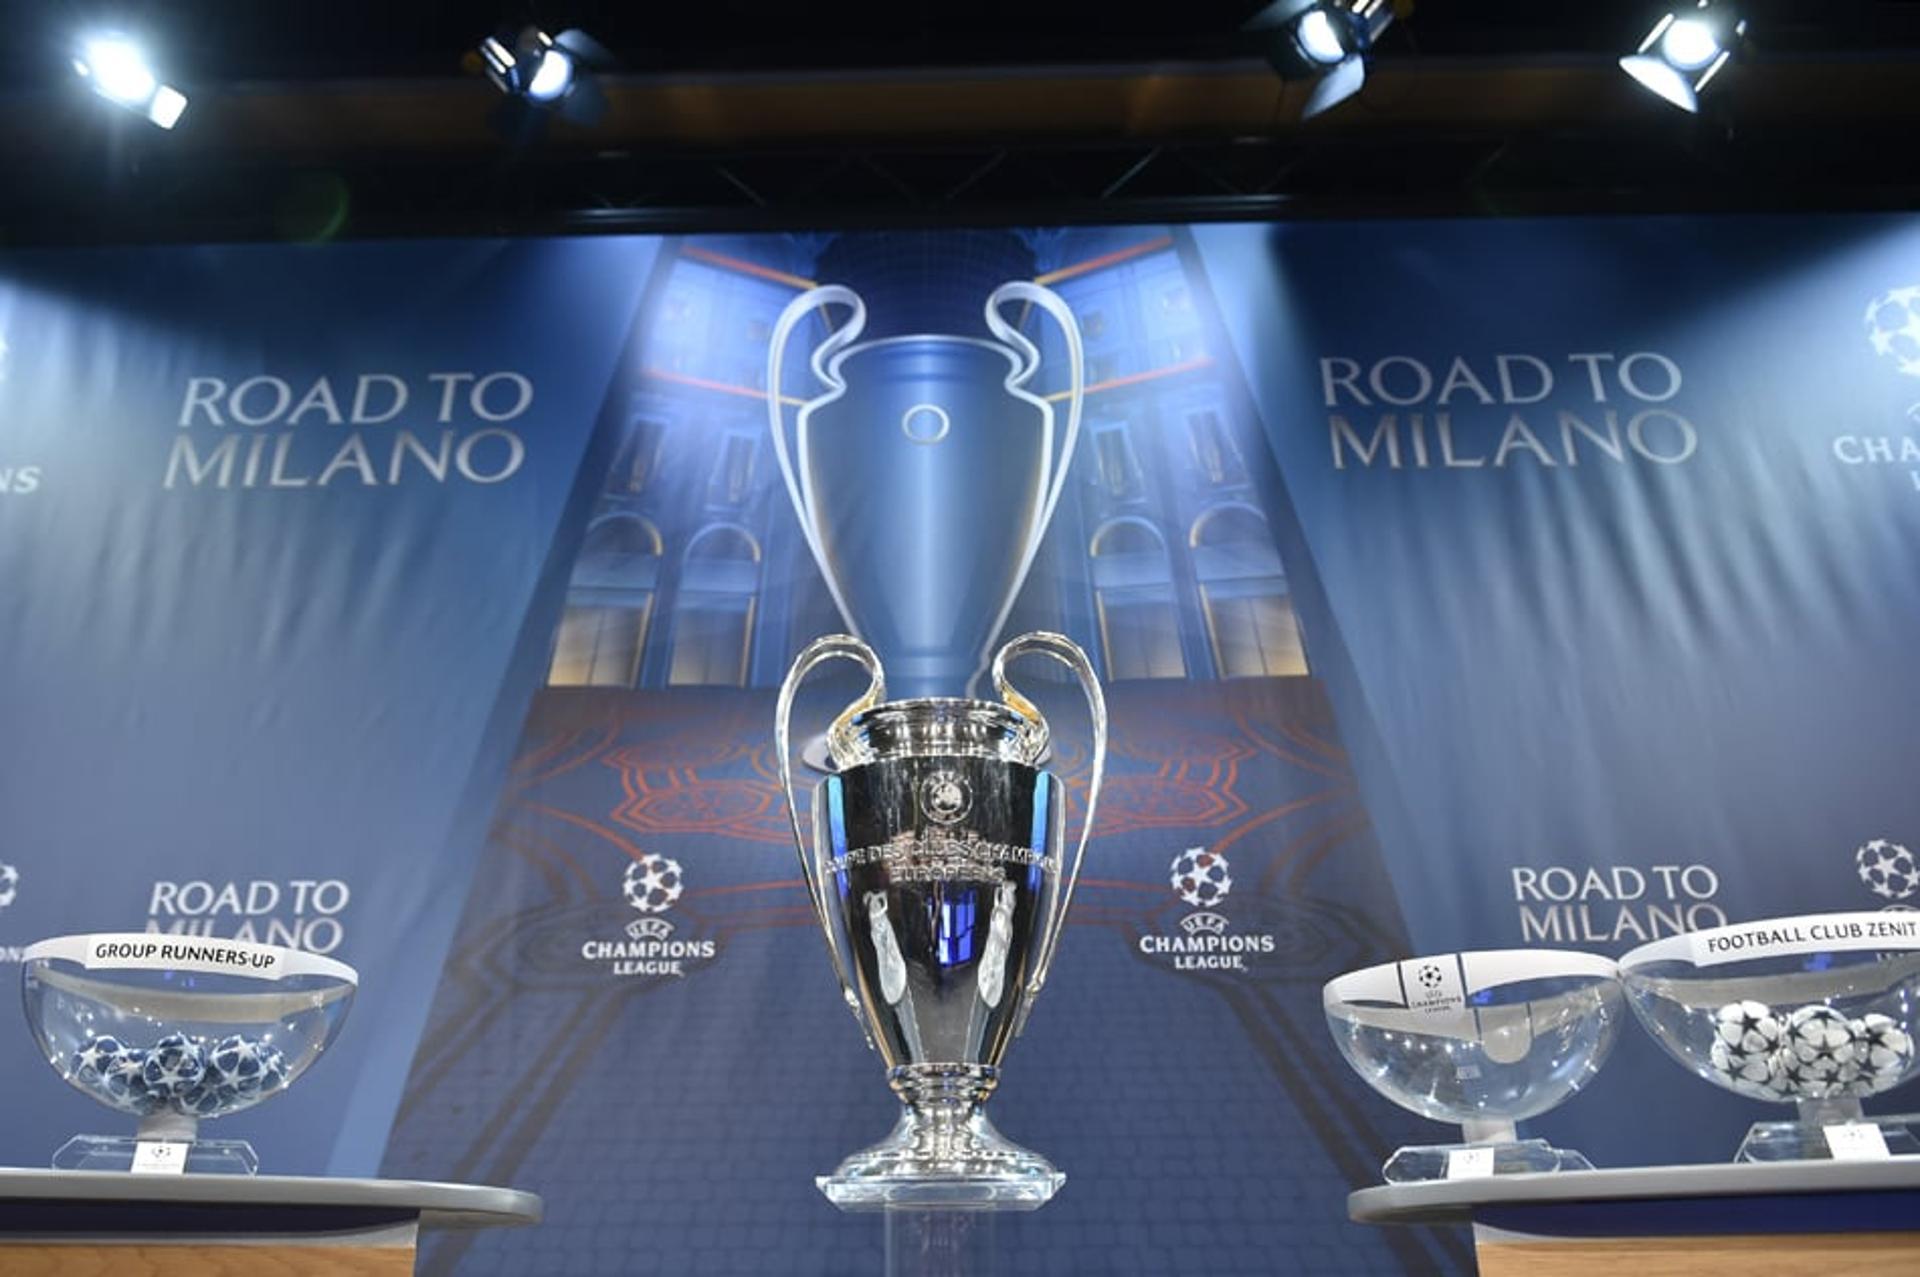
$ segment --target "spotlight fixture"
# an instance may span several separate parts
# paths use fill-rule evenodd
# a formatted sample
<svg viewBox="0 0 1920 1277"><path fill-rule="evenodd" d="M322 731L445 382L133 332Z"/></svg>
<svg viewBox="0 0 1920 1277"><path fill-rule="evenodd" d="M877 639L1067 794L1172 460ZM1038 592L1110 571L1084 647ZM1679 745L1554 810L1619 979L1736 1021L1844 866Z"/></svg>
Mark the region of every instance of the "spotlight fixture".
<svg viewBox="0 0 1920 1277"><path fill-rule="evenodd" d="M1699 96L1728 61L1746 31L1746 23L1731 4L1707 0L1698 0L1697 4L1668 11L1655 24L1635 53L1619 59L1620 66L1645 88L1685 111L1697 112Z"/></svg>
<svg viewBox="0 0 1920 1277"><path fill-rule="evenodd" d="M531 25L508 37L489 36L480 43L478 51L487 78L509 98L519 99L580 124L592 124L604 112L605 97L591 72L613 65L610 53L583 32L572 28L553 36Z"/></svg>
<svg viewBox="0 0 1920 1277"><path fill-rule="evenodd" d="M1310 78L1317 80L1303 109L1303 117L1313 117L1358 92L1365 80L1365 61L1378 37L1397 15L1412 7L1404 0L1399 5L1386 0L1274 0L1247 22L1243 29L1260 34L1266 59L1287 79Z"/></svg>
<svg viewBox="0 0 1920 1277"><path fill-rule="evenodd" d="M106 32L83 39L73 59L74 69L100 97L142 116L163 129L173 129L189 101L180 90L161 83L142 47L130 37L120 32Z"/></svg>

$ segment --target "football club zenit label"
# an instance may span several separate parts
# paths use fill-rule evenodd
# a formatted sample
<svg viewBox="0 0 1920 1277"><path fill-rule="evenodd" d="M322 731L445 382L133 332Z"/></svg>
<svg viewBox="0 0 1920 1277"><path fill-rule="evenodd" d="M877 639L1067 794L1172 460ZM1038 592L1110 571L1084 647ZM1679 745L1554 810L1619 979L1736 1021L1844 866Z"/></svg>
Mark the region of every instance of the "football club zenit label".
<svg viewBox="0 0 1920 1277"><path fill-rule="evenodd" d="M1220 907L1234 887L1230 864L1223 853L1195 846L1178 853L1171 863L1169 883L1178 898L1193 910L1179 920L1177 934L1149 934L1139 937L1140 953L1165 959L1175 971L1247 971L1249 957L1273 953L1277 946L1272 934L1235 932Z"/></svg>
<svg viewBox="0 0 1920 1277"><path fill-rule="evenodd" d="M622 976L685 978L688 963L703 963L717 956L717 940L676 936L674 924L665 917L685 891L685 881L680 863L668 857L647 853L630 863L623 873L621 889L625 902L639 914L625 925L622 939L589 939L581 943L580 955L585 962L606 963L610 974Z"/></svg>

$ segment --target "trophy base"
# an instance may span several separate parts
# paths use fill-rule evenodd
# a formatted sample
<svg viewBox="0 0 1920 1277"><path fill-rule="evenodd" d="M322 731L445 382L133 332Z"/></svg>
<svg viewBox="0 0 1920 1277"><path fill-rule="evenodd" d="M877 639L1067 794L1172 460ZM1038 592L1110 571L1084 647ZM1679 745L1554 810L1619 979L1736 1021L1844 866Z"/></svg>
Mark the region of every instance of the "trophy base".
<svg viewBox="0 0 1920 1277"><path fill-rule="evenodd" d="M1466 1143L1430 1146L1400 1147L1383 1166L1383 1177L1389 1184L1504 1174L1591 1170L1593 1166L1579 1151L1556 1149L1544 1140L1532 1139L1493 1143Z"/></svg>
<svg viewBox="0 0 1920 1277"><path fill-rule="evenodd" d="M72 1138L54 1154L51 1164L54 1169L62 1170L126 1172L141 1168L136 1166L136 1155L142 1141L126 1136L80 1135ZM199 1174L253 1175L258 1171L258 1159L251 1145L245 1140L215 1140L193 1139L187 1142L183 1168L186 1173Z"/></svg>
<svg viewBox="0 0 1920 1277"><path fill-rule="evenodd" d="M1799 1103L1798 1120L1762 1122L1751 1125L1734 1159L1738 1162L1773 1162L1803 1160L1877 1159L1881 1156L1902 1156L1920 1155L1920 1113L1870 1117L1864 1115L1857 1097Z"/></svg>
<svg viewBox="0 0 1920 1277"><path fill-rule="evenodd" d="M1042 1157L1001 1137L978 1105L939 1104L922 1107L904 1106L900 1120L885 1140L846 1159L832 1174L815 1179L822 1193L842 1211L931 1210L978 1211L1031 1211L1050 1200L1067 1178Z"/></svg>

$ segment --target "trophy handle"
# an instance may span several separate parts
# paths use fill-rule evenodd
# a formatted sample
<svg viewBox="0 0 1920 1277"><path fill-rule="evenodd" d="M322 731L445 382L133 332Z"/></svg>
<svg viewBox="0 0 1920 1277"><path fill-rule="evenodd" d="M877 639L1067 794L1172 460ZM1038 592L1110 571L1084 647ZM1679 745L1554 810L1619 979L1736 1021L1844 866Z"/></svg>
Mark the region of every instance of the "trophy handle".
<svg viewBox="0 0 1920 1277"><path fill-rule="evenodd" d="M1053 907L1045 922L1032 976L1027 986L1015 1030L1019 1033L1050 971L1090 837L1103 776L1108 720L1104 697L1097 676L1086 653L1064 635L1047 632L1032 632L1012 639L995 655L991 672L994 685L1004 702L1030 723L1029 740L1044 745L1049 731L1036 706L1006 679L1006 663L1028 653L1042 653L1062 663L1075 673L1090 706L1093 738L1089 786L1083 826L1069 866L1054 897Z"/></svg>
<svg viewBox="0 0 1920 1277"><path fill-rule="evenodd" d="M842 285L827 285L812 288L792 300L778 317L770 338L766 394L775 456L805 540L844 620L852 627L854 621L828 563L816 528L809 482L794 460L799 438L790 447L783 398L783 376L787 345L794 329L813 312L839 303L851 311L844 325L830 330L813 352L808 363L818 381L829 389L822 401L838 398L846 389L845 382L827 366L827 361L858 338L866 324L866 307L857 293ZM796 422L796 435L802 427Z"/></svg>
<svg viewBox="0 0 1920 1277"><path fill-rule="evenodd" d="M1069 370L1068 410L1065 425L1055 450L1050 404L1046 415L1044 449L1049 464L1042 483L1043 505L1024 554L1019 579L1023 580L1037 552L1064 488L1080 428L1085 391L1085 363L1082 333L1070 306L1054 290L1028 281L1016 280L1001 284L988 298L984 314L990 332L1022 355L1024 363L1007 381L1009 388L1023 387L1039 368L1041 357L1038 348L999 312L1007 302L1022 301L1039 307L1059 324L1066 342Z"/></svg>
<svg viewBox="0 0 1920 1277"><path fill-rule="evenodd" d="M781 687L775 714L775 741L780 779L785 795L805 886L825 936L844 999L867 1037L870 1048L875 1043L854 990L850 958L843 952L828 909L818 837L810 850L803 829L793 782L790 742L790 718L793 700L801 683L816 666L834 658L849 659L861 665L870 676L869 688L834 719L828 730L829 748L836 758L858 757L859 749L850 730L853 718L885 699L884 674L874 650L851 635L828 635L815 640L798 654Z"/></svg>

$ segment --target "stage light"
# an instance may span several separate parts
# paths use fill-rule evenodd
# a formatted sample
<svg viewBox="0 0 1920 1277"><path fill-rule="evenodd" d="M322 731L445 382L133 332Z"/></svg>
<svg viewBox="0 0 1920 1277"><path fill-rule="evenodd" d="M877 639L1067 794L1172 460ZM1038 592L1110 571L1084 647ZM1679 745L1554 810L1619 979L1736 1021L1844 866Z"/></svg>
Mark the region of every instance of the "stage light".
<svg viewBox="0 0 1920 1277"><path fill-rule="evenodd" d="M1246 23L1244 29L1261 34L1266 58L1286 79L1311 78L1317 80L1302 111L1305 117L1315 116L1357 92L1364 84L1366 59L1379 35L1409 3L1404 0L1397 6L1387 0L1275 0Z"/></svg>
<svg viewBox="0 0 1920 1277"><path fill-rule="evenodd" d="M528 82L526 95L534 101L549 102L564 96L572 86L574 67L570 57L557 49L548 49L541 58Z"/></svg>
<svg viewBox="0 0 1920 1277"><path fill-rule="evenodd" d="M171 129L184 111L188 100L181 91L160 82L144 50L133 39L121 33L106 33L84 39L72 63L76 71L100 97L142 115L161 128Z"/></svg>
<svg viewBox="0 0 1920 1277"><path fill-rule="evenodd" d="M1295 38L1303 55L1315 63L1331 66L1345 60L1349 51L1342 40L1339 28L1326 10L1315 8L1301 15L1295 26Z"/></svg>
<svg viewBox="0 0 1920 1277"><path fill-rule="evenodd" d="M604 97L589 70L612 65L612 59L602 47L579 30L567 30L554 37L531 25L506 39L491 35L480 43L479 52L487 77L506 95L558 113L577 123L591 123L604 110Z"/></svg>
<svg viewBox="0 0 1920 1277"><path fill-rule="evenodd" d="M1655 24L1634 54L1621 58L1619 66L1644 87L1670 103L1690 112L1697 111L1699 96L1730 59L1735 47L1745 34L1746 24L1730 4L1707 0L1698 0L1696 6L1668 11Z"/></svg>

